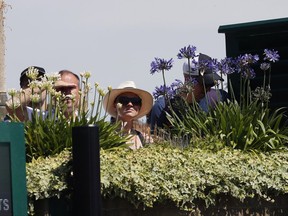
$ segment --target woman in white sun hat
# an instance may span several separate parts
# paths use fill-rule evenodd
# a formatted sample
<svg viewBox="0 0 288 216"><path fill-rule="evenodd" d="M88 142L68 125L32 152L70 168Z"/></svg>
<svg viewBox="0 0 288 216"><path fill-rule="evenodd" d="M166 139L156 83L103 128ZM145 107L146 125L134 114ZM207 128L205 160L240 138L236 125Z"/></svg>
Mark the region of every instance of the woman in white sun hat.
<svg viewBox="0 0 288 216"><path fill-rule="evenodd" d="M125 81L118 86L118 88L113 89L107 93L104 97L103 104L105 111L109 113L117 121L121 121L121 128L124 133L132 135L130 140L128 144L131 149L137 149L143 146L144 138L143 134L134 128L134 121L144 116L149 113L152 107L153 103L153 99L152 95L148 92L144 90L137 88L133 81Z"/></svg>

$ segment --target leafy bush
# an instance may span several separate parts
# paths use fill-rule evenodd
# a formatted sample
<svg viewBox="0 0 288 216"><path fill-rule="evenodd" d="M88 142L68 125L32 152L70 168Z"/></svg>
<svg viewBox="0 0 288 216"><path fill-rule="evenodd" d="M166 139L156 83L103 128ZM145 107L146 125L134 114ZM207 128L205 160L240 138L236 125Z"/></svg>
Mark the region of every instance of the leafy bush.
<svg viewBox="0 0 288 216"><path fill-rule="evenodd" d="M66 149L60 153L53 156L45 157L39 157L26 164L27 186L28 193L28 197L36 199L42 199L51 197L55 196L59 197L63 191L67 190L68 186L66 181L71 169L69 162L71 159L71 152Z"/></svg>
<svg viewBox="0 0 288 216"><path fill-rule="evenodd" d="M33 158L37 158L40 156L50 156L59 153L66 148L72 148L72 128L75 127L80 126L97 125L99 128L99 139L100 147L104 149L108 149L116 147L124 146L127 138L123 136L117 132L118 124L111 124L105 120L105 116L98 119L97 120L95 116L88 119L85 113L78 118L74 120L68 121L65 117L61 116L56 120L47 118L48 119L44 119L40 118L37 120L27 121L25 124L25 135L26 149L27 159L30 160Z"/></svg>
<svg viewBox="0 0 288 216"><path fill-rule="evenodd" d="M263 154L243 153L242 151L225 149L215 152L198 149L191 150L191 149L180 150L179 148L170 148L166 146L152 146L149 148L142 149L136 152L131 152L123 150L108 153L102 152L101 156L102 186L102 192L103 196L118 196L129 200L137 206L142 203L146 206L152 207L157 202L164 202L168 200L173 201L177 207L193 207L194 202L198 199L204 200L208 206L215 203L215 196L218 194L229 194L234 197L243 201L247 197L253 197L257 195L268 200L274 195L287 192L287 179L288 164L284 158L288 157L287 151Z"/></svg>
<svg viewBox="0 0 288 216"><path fill-rule="evenodd" d="M100 154L101 160L101 190L102 196L107 198L120 197L126 199L136 206L143 205L147 207L153 207L154 204L169 201L173 202L177 206L182 209L191 210L197 200L204 200L207 206L215 204L215 196L221 194L228 194L242 201L248 197L258 196L272 202L274 197L288 192L288 150L286 149L280 152L256 153L249 152L245 153L240 150L225 148L219 151L212 151L200 149L191 149L187 148L183 149L175 148L170 145L151 144L150 146L134 151L127 149L118 149L114 151L108 150L101 150ZM69 175L71 167L68 162L72 159L69 151L65 150L61 154L51 157L43 158L41 157L27 164L27 183L29 195L31 202L36 198L40 198L58 196L67 189L67 172Z"/></svg>
<svg viewBox="0 0 288 216"><path fill-rule="evenodd" d="M193 145L199 145L193 140L201 138L214 136L225 145L229 147L245 150L254 150L269 151L283 148L286 144L288 140L288 128L282 125L286 118L285 114L285 110L280 108L272 112L269 108L261 108L262 105L256 102L251 103L245 108L241 108L237 101L231 101L227 103L219 103L214 107L216 108L208 113L201 111L200 108L188 106L185 112L185 118L182 119L170 117L170 120L174 126L174 132L179 136L187 135L192 138L190 142Z"/></svg>

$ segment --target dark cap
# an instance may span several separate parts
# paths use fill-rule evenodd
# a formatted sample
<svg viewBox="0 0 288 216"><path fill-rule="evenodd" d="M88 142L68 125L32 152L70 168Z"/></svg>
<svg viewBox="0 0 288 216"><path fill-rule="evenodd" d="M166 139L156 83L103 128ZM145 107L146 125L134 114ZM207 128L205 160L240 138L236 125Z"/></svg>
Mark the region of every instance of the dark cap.
<svg viewBox="0 0 288 216"><path fill-rule="evenodd" d="M20 84L21 88L22 86L21 82L22 84L24 80L28 80L27 74L30 68L33 68L38 69L38 77L40 77L44 75L45 73L45 69L41 67L35 66L31 66L27 68L21 72L20 79Z"/></svg>

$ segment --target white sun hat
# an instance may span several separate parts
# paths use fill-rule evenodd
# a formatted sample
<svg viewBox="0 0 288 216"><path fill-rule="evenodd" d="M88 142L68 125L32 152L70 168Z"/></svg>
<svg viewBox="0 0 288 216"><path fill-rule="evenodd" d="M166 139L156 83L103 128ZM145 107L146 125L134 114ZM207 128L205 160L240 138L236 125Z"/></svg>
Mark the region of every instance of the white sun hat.
<svg viewBox="0 0 288 216"><path fill-rule="evenodd" d="M114 105L115 100L120 94L128 92L134 93L140 97L142 101L142 104L138 114L135 118L136 119L140 118L144 116L149 113L152 107L153 103L153 99L152 95L148 92L144 90L137 88L136 87L135 83L132 81L126 81L122 83L117 87L118 88L113 89L107 93L104 97L103 104L104 110L108 112L111 116L116 117L117 114L116 109Z"/></svg>

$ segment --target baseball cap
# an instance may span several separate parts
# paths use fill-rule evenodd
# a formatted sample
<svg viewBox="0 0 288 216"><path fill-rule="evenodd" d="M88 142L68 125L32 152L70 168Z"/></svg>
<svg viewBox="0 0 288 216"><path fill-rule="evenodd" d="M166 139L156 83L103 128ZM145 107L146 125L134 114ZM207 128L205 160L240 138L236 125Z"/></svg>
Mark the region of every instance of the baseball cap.
<svg viewBox="0 0 288 216"><path fill-rule="evenodd" d="M21 72L20 79L20 85L22 81L26 78L28 79L27 74L29 70L29 69L34 68L38 70L38 77L43 76L45 73L45 69L41 67L35 66L32 66L28 67Z"/></svg>

